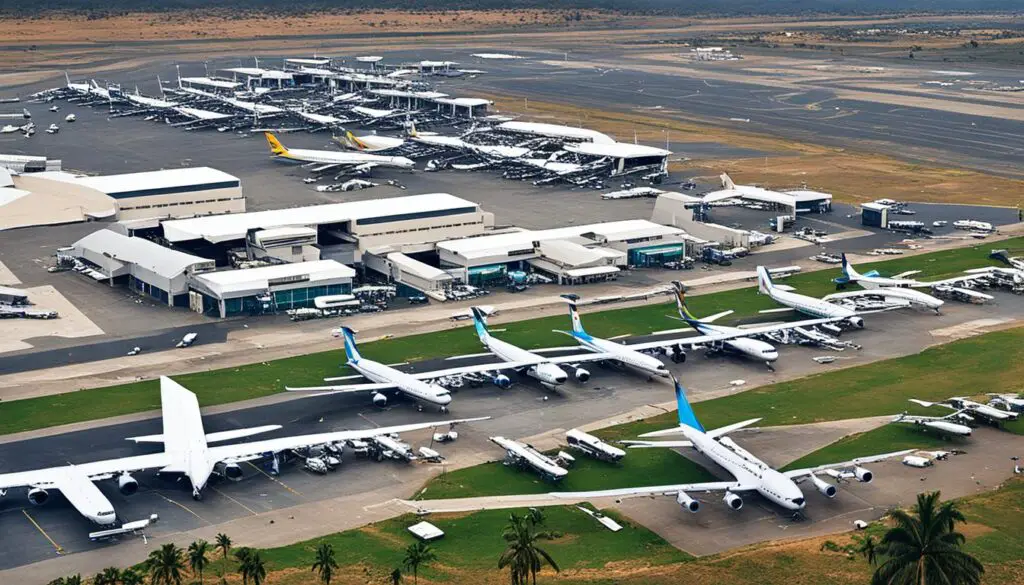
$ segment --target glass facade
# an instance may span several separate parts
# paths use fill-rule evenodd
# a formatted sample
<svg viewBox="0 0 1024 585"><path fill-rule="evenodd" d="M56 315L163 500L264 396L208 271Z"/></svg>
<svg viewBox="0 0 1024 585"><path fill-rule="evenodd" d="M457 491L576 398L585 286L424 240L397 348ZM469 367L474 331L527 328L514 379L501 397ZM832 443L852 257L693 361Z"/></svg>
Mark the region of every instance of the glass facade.
<svg viewBox="0 0 1024 585"><path fill-rule="evenodd" d="M248 315L285 311L290 309L314 307L314 299L321 296L351 294L351 284L336 284L279 291L273 292L269 297L265 295L255 295L228 299L224 299L225 316ZM204 294L204 312L210 312L211 307L213 315L219 314L219 309L216 300Z"/></svg>
<svg viewBox="0 0 1024 585"><path fill-rule="evenodd" d="M653 267L660 266L668 262L674 261L678 262L683 258L684 252L684 244L678 244L676 245L667 245L655 246L631 249L628 253L628 257L627 261L629 265L644 267Z"/></svg>

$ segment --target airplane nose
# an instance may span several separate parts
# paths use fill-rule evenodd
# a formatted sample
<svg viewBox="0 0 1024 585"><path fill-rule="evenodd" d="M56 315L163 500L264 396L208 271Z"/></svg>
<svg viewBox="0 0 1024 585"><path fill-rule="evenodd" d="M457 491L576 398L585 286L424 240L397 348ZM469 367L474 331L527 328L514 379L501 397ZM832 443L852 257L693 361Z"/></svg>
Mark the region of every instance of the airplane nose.
<svg viewBox="0 0 1024 585"><path fill-rule="evenodd" d="M777 361L779 356L778 352L773 352L765 355L765 360L771 362Z"/></svg>
<svg viewBox="0 0 1024 585"><path fill-rule="evenodd" d="M445 405L450 404L452 400L452 397L449 393L448 395L444 395L439 397L439 402L441 405Z"/></svg>

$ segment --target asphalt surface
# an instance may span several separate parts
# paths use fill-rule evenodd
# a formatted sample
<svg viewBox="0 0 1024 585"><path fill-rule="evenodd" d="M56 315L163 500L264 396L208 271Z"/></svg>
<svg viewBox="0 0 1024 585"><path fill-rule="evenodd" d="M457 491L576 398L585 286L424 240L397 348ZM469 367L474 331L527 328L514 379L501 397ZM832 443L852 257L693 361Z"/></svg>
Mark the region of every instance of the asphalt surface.
<svg viewBox="0 0 1024 585"><path fill-rule="evenodd" d="M493 420L462 427L460 442L439 447L443 453L454 456L461 450L491 452L496 459L502 452L484 442L487 435L526 437L548 429L566 429L616 415L639 406L670 400L669 386L661 381L646 382L634 375L593 367L594 378L584 386L571 383L556 392L547 392L527 380L506 391L490 386L457 392L450 416L428 411L418 412L407 402L399 400L384 410L368 406L366 396L331 396L300 398L268 406L244 409L203 417L207 432L270 424L283 424L286 428L265 436L289 435L458 417L493 416ZM156 513L162 518L148 533L158 536L218 524L233 518L349 494L362 493L403 482L402 466L395 463L346 462L343 469L324 479L287 466L275 481L248 466L243 481L216 483L201 502L192 502L188 488L144 473L137 476L144 488L135 496L124 498L110 482L100 482L122 519L131 521ZM0 552L0 570L54 557L56 544L66 554L91 550L110 545L90 543L85 536L93 528L59 497L43 506L31 507L24 498L24 490L13 490L0 501L0 521L5 527L4 547ZM864 345L863 350L842 353L841 365L852 365L915 352L938 340L927 332L978 319L1011 318L1021 315L1024 299L1001 293L992 305L950 305L943 315L913 311L886 314L884 328L880 319L870 319L865 330L852 332L846 337ZM152 419L0 445L0 458L5 472L132 455L153 450L124 442L125 437L160 432L160 419ZM730 357L705 359L694 351L686 364L671 366L683 379L697 400L739 391L729 383L738 378L757 385L835 368L814 363L810 358L827 352L810 348L784 347L776 372L769 372L762 364ZM426 435L410 435L415 447L426 443ZM417 368L435 367L436 363L415 364ZM410 496L417 486L409 486Z"/></svg>

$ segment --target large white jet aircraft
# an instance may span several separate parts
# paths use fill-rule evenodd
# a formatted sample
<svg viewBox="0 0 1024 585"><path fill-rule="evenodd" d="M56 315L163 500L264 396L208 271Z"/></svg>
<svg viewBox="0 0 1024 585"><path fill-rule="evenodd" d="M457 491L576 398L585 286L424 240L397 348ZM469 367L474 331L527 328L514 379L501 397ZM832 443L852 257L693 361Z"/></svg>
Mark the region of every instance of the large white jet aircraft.
<svg viewBox="0 0 1024 585"><path fill-rule="evenodd" d="M855 283L866 289L875 293L907 301L912 304L919 305L938 311L944 303L942 300L912 288L940 286L951 286L958 283L963 283L979 276L973 275L931 282L922 282L905 277L919 272L913 271L899 274L892 277L883 277L878 275L877 271L873 271L863 274L859 273L847 259L845 253L842 253L842 276L835 279L836 284L841 287L849 283Z"/></svg>
<svg viewBox="0 0 1024 585"><path fill-rule="evenodd" d="M711 324L715 320L731 313L730 311L700 319L691 314L685 302L685 287L681 282L673 281L679 317L696 331L705 336L732 335L736 336L717 342L719 346L759 361L763 361L769 369L774 370L772 363L778 359L778 350L771 344L745 336L750 335L749 331L736 327ZM799 322L792 324L785 324L790 328L821 323L821 319L813 322Z"/></svg>
<svg viewBox="0 0 1024 585"><path fill-rule="evenodd" d="M279 438L222 446L210 447L211 442L235 439L277 428L268 426L207 435L204 430L198 402L194 394L167 377L160 377L163 435L132 438L140 442L163 442L163 452L75 465L70 465L0 475L0 490L28 486L28 500L34 504L41 504L48 500L48 490L58 489L82 515L98 524L110 525L116 522L116 514L111 503L93 482L115 478L122 493L131 494L138 490L138 483L130 473L148 469L158 469L162 473L177 473L187 477L192 487L192 497L198 500L212 475L217 474L230 479L238 479L243 475L239 463L262 458L270 454L327 443L368 438L464 422L483 420L487 418L440 421L349 431L339 431Z"/></svg>
<svg viewBox="0 0 1024 585"><path fill-rule="evenodd" d="M797 484L809 480L822 495L831 499L837 495L837 487L818 476L825 475L839 481L853 479L864 483L872 481L873 473L861 465L904 455L913 451L909 450L853 459L849 461L782 472L774 469L732 441L727 434L756 423L761 419L751 419L708 431L701 425L686 398L684 390L676 379L675 390L678 407L679 427L647 433L640 437L658 437L674 434L682 434L686 440L676 441L629 441L630 447L665 447L672 448L691 447L707 457L730 473L735 480L691 484L669 485L570 493L551 493L553 497L570 498L617 497L662 494L676 496L676 501L685 509L693 513L699 511L700 503L687 492L724 492L724 501L732 510L740 510L743 506L742 492L755 492L785 509L797 512L805 507L806 501L803 493Z"/></svg>
<svg viewBox="0 0 1024 585"><path fill-rule="evenodd" d="M864 322L855 310L795 292L790 286L774 284L766 268L762 266L757 266L759 293L767 295L775 301L798 312L815 317L843 321L858 328L864 328Z"/></svg>
<svg viewBox="0 0 1024 585"><path fill-rule="evenodd" d="M650 376L668 377L670 375L665 364L659 359L651 355L638 351L627 345L609 340L595 337L585 332L576 303L569 300L569 308L572 327L572 331L556 331L570 336L578 342L580 346L592 352L612 354L613 360L621 364L638 370Z"/></svg>
<svg viewBox="0 0 1024 585"><path fill-rule="evenodd" d="M944 417L937 417L910 415L906 413L900 414L893 418L892 423L901 423L910 424L936 430L949 435L964 436L970 436L972 433L972 428L964 424L953 421L971 417L963 415L963 409L958 411Z"/></svg>
<svg viewBox="0 0 1024 585"><path fill-rule="evenodd" d="M383 156L358 152L340 152L320 150L298 149L287 149L271 132L264 132L265 136L272 154L275 158L308 163L318 163L324 165L314 170L323 171L338 167L359 168L389 167L391 168L410 169L414 168L414 162L409 158L397 156Z"/></svg>
<svg viewBox="0 0 1024 585"><path fill-rule="evenodd" d="M387 400L386 391L395 391L405 394L419 403L438 406L442 412L446 412L452 399L450 391L432 381L443 377L465 374L495 371L530 364L504 363L491 363L415 373L405 373L391 366L362 357L357 348L353 332L350 328L342 326L341 330L343 337L348 366L357 371L359 375L330 378L325 378L325 382L334 382L361 377L371 381L367 383L346 384L296 388L287 387L287 391L330 393L372 392L373 403L378 406L386 406ZM506 387L511 384L506 376L495 376L494 383L500 387Z"/></svg>
<svg viewBox="0 0 1024 585"><path fill-rule="evenodd" d="M910 399L910 401L925 407L940 406L949 409L958 411L961 416L965 413L969 413L973 417L980 417L993 424L998 424L1005 421L1013 421L1019 418L1019 413L1000 409L995 407L979 403L964 397L954 397L943 401L937 402L926 401L917 399Z"/></svg>

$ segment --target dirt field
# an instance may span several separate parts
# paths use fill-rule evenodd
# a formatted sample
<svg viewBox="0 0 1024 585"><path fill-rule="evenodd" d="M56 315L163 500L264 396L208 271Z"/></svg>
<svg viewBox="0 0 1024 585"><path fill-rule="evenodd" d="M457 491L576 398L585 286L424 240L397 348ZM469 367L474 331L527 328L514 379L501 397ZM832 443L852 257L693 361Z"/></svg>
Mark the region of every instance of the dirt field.
<svg viewBox="0 0 1024 585"><path fill-rule="evenodd" d="M698 160L671 163L672 170L700 169L700 176L715 177L725 171L739 183L755 183L768 188L791 188L806 184L806 188L832 193L837 201L857 203L876 199L879 192L886 192L891 198L916 201L1003 206L1024 206L1024 181L1004 178L971 171L910 164L890 157L870 153L870 145L839 149L721 128L697 121L679 121L642 114L630 114L579 108L569 105L530 101L527 111L520 99L490 95L499 111L522 114L527 119L574 125L581 118L586 126L622 138L636 134L640 141L656 144L665 140L666 131L671 132L672 142L719 142L734 146L781 154L766 158L704 161ZM670 112L674 116L683 116L682 112Z"/></svg>

